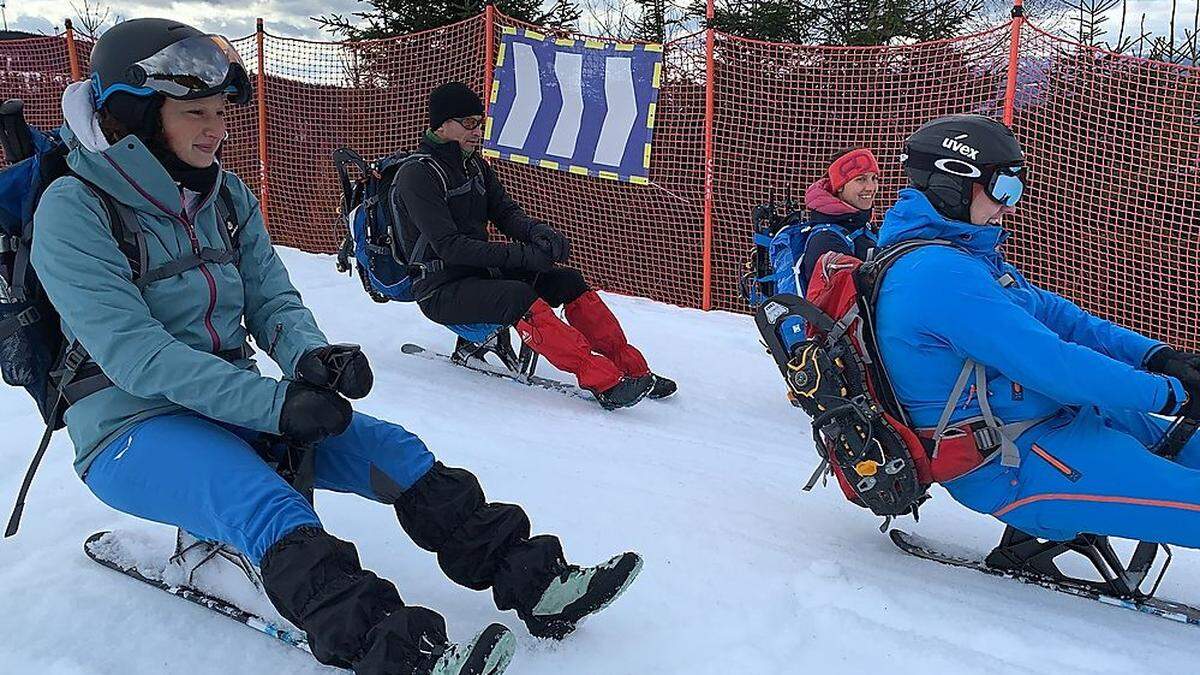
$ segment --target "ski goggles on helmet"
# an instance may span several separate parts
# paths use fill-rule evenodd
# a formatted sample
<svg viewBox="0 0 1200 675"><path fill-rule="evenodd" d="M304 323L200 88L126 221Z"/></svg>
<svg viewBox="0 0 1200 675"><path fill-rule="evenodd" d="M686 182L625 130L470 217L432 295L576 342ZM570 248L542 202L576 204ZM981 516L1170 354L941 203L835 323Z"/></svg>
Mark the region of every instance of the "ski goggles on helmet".
<svg viewBox="0 0 1200 675"><path fill-rule="evenodd" d="M1016 205L1023 195L1024 188L1023 173L1023 166L1008 166L995 169L985 185L987 193L991 199L1005 206L1011 207Z"/></svg>
<svg viewBox="0 0 1200 675"><path fill-rule="evenodd" d="M217 35L198 35L173 43L152 55L133 63L127 71L128 81L102 87L98 76L93 76L93 85L96 91L97 105L101 105L110 94L121 91L140 96L149 96L157 93L174 99L191 100L224 93L229 95L232 103L243 104L249 101L252 89L243 61L227 38Z"/></svg>

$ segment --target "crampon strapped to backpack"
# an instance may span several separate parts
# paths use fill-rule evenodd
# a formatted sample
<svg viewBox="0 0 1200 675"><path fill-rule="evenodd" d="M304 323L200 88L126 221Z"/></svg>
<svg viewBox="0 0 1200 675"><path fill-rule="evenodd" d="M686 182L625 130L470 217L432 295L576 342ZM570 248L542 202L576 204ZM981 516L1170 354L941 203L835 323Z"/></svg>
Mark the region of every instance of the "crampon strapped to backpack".
<svg viewBox="0 0 1200 675"><path fill-rule="evenodd" d="M739 280L739 292L752 308L758 307L772 295L783 292L796 292L795 284L788 285L797 257L797 251L802 251L803 242L796 241L796 237L804 228L804 212L792 197L789 191L782 204L777 206L773 193L767 202L756 206L752 213L753 246L743 267L744 271ZM780 280L784 282L784 287L779 287Z"/></svg>
<svg viewBox="0 0 1200 675"><path fill-rule="evenodd" d="M412 287L414 282L442 264L439 259L427 263L411 262L403 247L403 238L390 198L395 178L401 167L412 161L425 161L437 174L446 190L446 179L437 163L422 153L399 152L369 163L349 148L339 148L332 153L342 192L340 211L344 231L336 265L339 272L349 273L353 264L368 295L377 302L411 302L416 300ZM357 169L359 178L351 179L351 168Z"/></svg>
<svg viewBox="0 0 1200 675"><path fill-rule="evenodd" d="M756 312L756 323L787 384L789 400L812 417L813 435L822 462L804 490L809 490L826 471L832 472L848 500L887 518L910 514L916 517L933 479L928 452L897 400L881 362L874 336L874 308L881 280L888 267L903 254L929 242L913 242L884 250L877 258L865 263L850 255L832 252L821 257L806 299L789 293L770 297ZM803 329L805 338L798 340L787 333Z"/></svg>

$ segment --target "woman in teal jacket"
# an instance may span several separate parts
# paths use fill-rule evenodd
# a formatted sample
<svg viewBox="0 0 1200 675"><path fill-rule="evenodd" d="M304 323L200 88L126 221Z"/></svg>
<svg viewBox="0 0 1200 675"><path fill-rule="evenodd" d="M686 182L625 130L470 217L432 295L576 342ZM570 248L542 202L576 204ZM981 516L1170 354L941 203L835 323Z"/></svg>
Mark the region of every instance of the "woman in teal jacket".
<svg viewBox="0 0 1200 675"><path fill-rule="evenodd" d="M265 590L280 613L308 633L313 653L320 661L372 675L499 673L513 653L513 636L496 623L462 646L448 643L443 618L429 609L405 605L392 584L361 568L353 545L326 534L309 501L271 468L290 447L312 447L314 487L353 493L394 506L402 526L419 545L434 553L450 579L477 590L491 588L498 608L516 610L534 635L560 638L623 591L640 569L640 557L630 552L591 569L566 564L557 537L530 535L530 522L518 505L488 503L473 474L437 463L419 438L397 425L352 412L348 398L364 397L373 385L369 362L355 347L328 344L269 242L256 198L235 175L222 170L215 158L224 139L227 105L250 100L250 82L229 41L169 20L143 19L120 23L101 36L91 55L92 81L71 85L62 97L71 174L48 187L36 210L31 261L66 333L89 357L70 396L65 422L76 449L76 468L94 494L111 506L137 516L178 526L203 540L231 546L261 567ZM261 376L250 357L247 334L279 364L284 381ZM133 256L117 234L140 230ZM114 217L134 226L114 229Z"/></svg>

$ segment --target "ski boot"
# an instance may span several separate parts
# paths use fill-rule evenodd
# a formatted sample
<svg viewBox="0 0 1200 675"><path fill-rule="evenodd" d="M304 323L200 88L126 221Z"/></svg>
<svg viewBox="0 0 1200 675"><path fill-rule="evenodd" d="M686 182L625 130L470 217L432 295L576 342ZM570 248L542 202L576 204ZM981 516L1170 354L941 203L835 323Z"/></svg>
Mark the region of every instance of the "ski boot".
<svg viewBox="0 0 1200 675"><path fill-rule="evenodd" d="M426 661L428 668L419 667L415 675L499 675L504 672L514 656L516 645L516 638L508 628L500 624L491 624L470 641L462 644L451 643L428 649Z"/></svg>
<svg viewBox="0 0 1200 675"><path fill-rule="evenodd" d="M573 565L566 566L561 573L552 580L532 610L520 613L531 634L536 637L560 640L575 630L581 620L604 609L623 593L639 574L643 564L642 558L636 553L626 552L594 567L583 568Z"/></svg>
<svg viewBox="0 0 1200 675"><path fill-rule="evenodd" d="M671 396L677 392L677 385L675 381L657 374L651 373L653 380L653 385L650 391L646 396L652 400L660 400Z"/></svg>
<svg viewBox="0 0 1200 675"><path fill-rule="evenodd" d="M601 392L595 392L596 399L605 410L612 410L633 406L650 394L655 384L655 379L651 373L638 378L625 376L620 379L617 384Z"/></svg>

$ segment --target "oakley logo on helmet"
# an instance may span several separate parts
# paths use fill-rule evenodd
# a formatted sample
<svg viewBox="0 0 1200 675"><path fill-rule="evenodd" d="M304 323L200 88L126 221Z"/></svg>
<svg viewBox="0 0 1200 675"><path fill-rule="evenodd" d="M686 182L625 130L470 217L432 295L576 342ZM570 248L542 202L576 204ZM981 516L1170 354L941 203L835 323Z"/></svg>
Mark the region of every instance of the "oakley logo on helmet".
<svg viewBox="0 0 1200 675"><path fill-rule="evenodd" d="M958 153L964 156L974 160L978 159L978 150L960 141L966 138L968 134L962 134L954 138L948 137L944 138L942 142L942 147Z"/></svg>
<svg viewBox="0 0 1200 675"><path fill-rule="evenodd" d="M982 171L977 167L965 161L951 158L943 158L935 161L934 166L943 172L968 178L978 178L982 176Z"/></svg>

